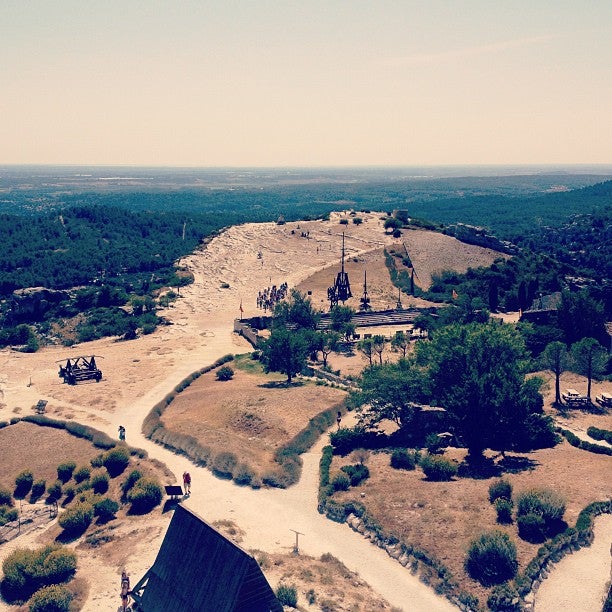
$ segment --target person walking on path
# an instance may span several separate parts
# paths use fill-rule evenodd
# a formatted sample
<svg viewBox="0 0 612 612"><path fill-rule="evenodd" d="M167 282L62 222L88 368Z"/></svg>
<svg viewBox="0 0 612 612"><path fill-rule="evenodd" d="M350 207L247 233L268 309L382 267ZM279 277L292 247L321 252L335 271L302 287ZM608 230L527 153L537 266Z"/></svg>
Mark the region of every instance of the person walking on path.
<svg viewBox="0 0 612 612"><path fill-rule="evenodd" d="M191 477L189 473L190 472L185 471L183 474L183 482L184 490L187 495L190 495L191 489Z"/></svg>

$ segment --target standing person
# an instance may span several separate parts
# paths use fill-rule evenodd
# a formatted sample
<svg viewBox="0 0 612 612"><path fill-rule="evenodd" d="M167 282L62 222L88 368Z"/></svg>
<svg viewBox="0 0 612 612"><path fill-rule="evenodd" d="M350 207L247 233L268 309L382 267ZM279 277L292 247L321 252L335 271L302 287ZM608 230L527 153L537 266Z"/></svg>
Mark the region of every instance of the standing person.
<svg viewBox="0 0 612 612"><path fill-rule="evenodd" d="M120 425L118 429L119 433L119 439L120 441L124 441L125 439L125 427L121 425Z"/></svg>
<svg viewBox="0 0 612 612"><path fill-rule="evenodd" d="M337 414L337 420L336 418L337 423L337 427L339 430L341 424L342 416L341 411L338 411Z"/></svg>
<svg viewBox="0 0 612 612"><path fill-rule="evenodd" d="M183 482L185 493L190 496L191 488L191 477L189 473L190 472L185 471L183 474Z"/></svg>

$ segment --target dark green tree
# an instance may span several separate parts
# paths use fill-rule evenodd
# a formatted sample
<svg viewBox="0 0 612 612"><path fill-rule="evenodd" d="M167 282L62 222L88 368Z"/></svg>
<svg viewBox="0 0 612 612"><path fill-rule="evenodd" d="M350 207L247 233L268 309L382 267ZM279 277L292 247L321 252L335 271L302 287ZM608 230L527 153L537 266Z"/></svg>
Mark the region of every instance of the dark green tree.
<svg viewBox="0 0 612 612"><path fill-rule="evenodd" d="M273 330L268 340L263 344L262 351L261 360L267 372L272 371L283 373L287 376L287 383L291 384L293 376L300 372L305 365L307 356L310 346L309 340L305 338L304 333L299 331L293 331L282 328L278 328Z"/></svg>
<svg viewBox="0 0 612 612"><path fill-rule="evenodd" d="M422 367L418 366L414 359L401 359L396 363L392 364L376 365L366 368L362 374L361 380L360 391L353 393L350 401L359 414L359 424L370 429L377 429L380 423L386 420L392 421L401 428L409 427L422 404L428 397L428 379Z"/></svg>
<svg viewBox="0 0 612 612"><path fill-rule="evenodd" d="M573 344L571 348L572 361L574 369L579 373L587 377L588 384L587 387L587 397L591 402L591 391L592 379L601 375L605 368L607 361L607 353L599 343L593 338L587 337Z"/></svg>
<svg viewBox="0 0 612 612"><path fill-rule="evenodd" d="M502 451L524 446L529 442L524 440L525 424L531 413L538 410L537 401L539 382L531 383L525 381L525 348L520 334L510 325L472 323L467 325L452 325L439 329L433 334L431 342L417 346L417 354L419 362L428 366L431 380L433 397L447 410L457 432L467 446L470 456L478 458L485 448L495 448Z"/></svg>
<svg viewBox="0 0 612 612"><path fill-rule="evenodd" d="M354 309L348 306L336 306L330 311L331 319L331 329L338 332L348 340L354 334L355 326L352 322L352 318L355 313Z"/></svg>
<svg viewBox="0 0 612 612"><path fill-rule="evenodd" d="M565 290L562 295L558 311L558 322L565 335L565 341L568 346L586 337L598 338L602 336L605 320L603 303L592 299L587 291L573 292Z"/></svg>
<svg viewBox="0 0 612 612"><path fill-rule="evenodd" d="M328 332L317 332L316 348L321 352L323 361L323 366L327 368L327 360L330 354L338 349L338 345L341 338L339 332L330 331Z"/></svg>
<svg viewBox="0 0 612 612"><path fill-rule="evenodd" d="M548 344L542 353L540 359L543 367L553 372L555 376L555 404L561 405L560 376L567 368L569 361L569 356L566 346L561 342L555 341Z"/></svg>
<svg viewBox="0 0 612 612"><path fill-rule="evenodd" d="M379 358L379 365L382 365L383 361L382 360L382 355L386 346L386 338L382 335L374 335L372 338L373 343L372 344L372 348L374 352Z"/></svg>
<svg viewBox="0 0 612 612"><path fill-rule="evenodd" d="M373 347L374 343L372 338L362 338L357 344L357 348L364 356L368 360L369 366L373 366L373 361L374 349Z"/></svg>
<svg viewBox="0 0 612 612"><path fill-rule="evenodd" d="M400 352L405 359L410 343L410 338L402 331L395 334L391 340L391 345L393 351Z"/></svg>
<svg viewBox="0 0 612 612"><path fill-rule="evenodd" d="M274 327L296 327L299 329L307 329L316 330L320 317L320 313L313 306L311 300L307 296L296 289L292 289L289 298L278 303L274 310Z"/></svg>

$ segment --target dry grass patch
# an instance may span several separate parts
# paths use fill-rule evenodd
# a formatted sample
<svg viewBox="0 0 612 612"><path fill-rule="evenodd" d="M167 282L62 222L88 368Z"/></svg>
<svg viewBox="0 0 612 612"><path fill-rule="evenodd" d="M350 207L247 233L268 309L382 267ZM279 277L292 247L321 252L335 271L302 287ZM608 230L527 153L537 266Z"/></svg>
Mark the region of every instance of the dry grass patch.
<svg viewBox="0 0 612 612"><path fill-rule="evenodd" d="M251 551L260 564L268 580L275 589L281 584L295 587L298 595L298 606L300 610L321 610L331 612L349 611L354 612L376 610L396 610L390 604L376 594L370 586L361 579L357 573L351 571L341 562L330 554L324 554L318 559L306 555L282 554L271 554Z"/></svg>
<svg viewBox="0 0 612 612"><path fill-rule="evenodd" d="M21 421L0 430L0 485L13 490L15 478L22 470L28 469L32 471L35 480L44 479L50 486L57 478L57 465L68 460L72 460L78 465L88 464L91 459L101 453L101 449L96 448L87 440L75 437L64 430L47 427L43 427L30 423Z"/></svg>
<svg viewBox="0 0 612 612"><path fill-rule="evenodd" d="M395 535L405 542L419 547L445 564L463 589L476 594L482 602L486 601L488 591L467 576L463 567L466 551L471 540L484 531L496 528L507 532L517 545L520 572L536 553L539 545L530 544L518 538L516 525L497 525L495 507L488 502L488 488L494 478L481 479L457 478L449 482L428 482L419 467L414 471L395 470L389 466L390 456L385 453L373 453L368 462L371 477L357 488L334 494L333 499L340 502L354 500L364 504L368 513L387 533ZM551 488L568 500L564 519L570 525L574 525L580 511L591 502L608 499L612 493L609 477L610 457L584 452L564 442L553 449L544 449L525 455L519 455L515 465L523 464L523 470L515 473L504 473L504 477L512 484L514 497L521 491L534 488ZM465 458L464 449L448 449L445 455L460 462ZM336 472L348 460L334 457L331 472Z"/></svg>
<svg viewBox="0 0 612 612"><path fill-rule="evenodd" d="M203 446L211 449L213 457L222 451L235 455L238 463L245 463L260 474L278 467L274 460L274 452L283 446L307 425L310 419L321 412L342 402L346 393L338 389L306 383L287 386L283 383L284 376L262 374L255 366L246 371L238 367L230 381L217 381L214 370L202 375L172 401L161 417L165 430L191 436Z"/></svg>

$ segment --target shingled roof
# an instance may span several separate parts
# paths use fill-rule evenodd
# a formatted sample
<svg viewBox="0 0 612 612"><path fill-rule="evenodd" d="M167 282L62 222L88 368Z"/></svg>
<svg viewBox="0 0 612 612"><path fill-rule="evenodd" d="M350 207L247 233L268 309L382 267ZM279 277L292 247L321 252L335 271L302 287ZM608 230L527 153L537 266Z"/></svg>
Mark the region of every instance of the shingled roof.
<svg viewBox="0 0 612 612"><path fill-rule="evenodd" d="M282 612L282 608L255 559L191 511L179 504L176 509L154 564L133 589L134 599L138 605L134 608L146 612L200 612L208 610L218 612Z"/></svg>

